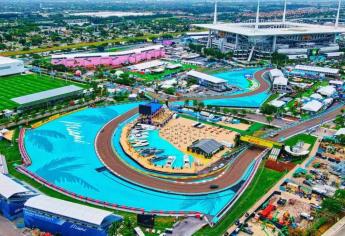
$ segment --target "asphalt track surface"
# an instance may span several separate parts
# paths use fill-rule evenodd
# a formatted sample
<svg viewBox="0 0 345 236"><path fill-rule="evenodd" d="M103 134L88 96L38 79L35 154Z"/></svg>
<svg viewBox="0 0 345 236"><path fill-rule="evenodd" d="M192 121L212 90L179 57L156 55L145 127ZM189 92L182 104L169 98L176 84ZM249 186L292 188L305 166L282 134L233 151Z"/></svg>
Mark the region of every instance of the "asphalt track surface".
<svg viewBox="0 0 345 236"><path fill-rule="evenodd" d="M114 131L118 128L119 124L127 120L139 112L137 107L120 116L114 119L104 126L102 130L98 135L95 141L95 145L98 156L108 169L110 171L117 176L138 185L161 191L172 192L179 194L201 194L220 191L220 190L229 188L232 185L239 181L247 169L250 163L262 153L265 149L258 147L251 147L239 155L232 165L216 178L207 182L194 182L192 185L185 182L169 181L141 173L126 165L117 154L113 147L112 143ZM322 117L311 120L294 127L289 128L280 132L279 135L274 138L274 140L279 140L279 139L315 126L323 121L333 120L340 112L344 106L326 114ZM224 97L218 97L221 98L230 98L250 96L266 91L270 88L270 84L263 77L264 71L260 71L255 74L255 78L259 81L260 85L258 89L247 93ZM210 185L218 185L218 189L211 189ZM199 98L200 101L207 98ZM216 97L212 97L212 99L219 99Z"/></svg>

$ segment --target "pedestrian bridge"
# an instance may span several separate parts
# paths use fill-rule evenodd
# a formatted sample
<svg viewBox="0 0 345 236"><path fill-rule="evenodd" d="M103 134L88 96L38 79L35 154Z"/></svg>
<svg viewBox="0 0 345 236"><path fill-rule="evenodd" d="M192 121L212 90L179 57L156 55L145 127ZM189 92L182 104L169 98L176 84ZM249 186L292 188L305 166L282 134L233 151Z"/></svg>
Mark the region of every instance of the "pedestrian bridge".
<svg viewBox="0 0 345 236"><path fill-rule="evenodd" d="M252 136L246 135L245 136L241 136L240 140L244 142L246 142L255 145L263 147L272 149L273 147L280 148L282 147L282 144L278 142L268 140Z"/></svg>

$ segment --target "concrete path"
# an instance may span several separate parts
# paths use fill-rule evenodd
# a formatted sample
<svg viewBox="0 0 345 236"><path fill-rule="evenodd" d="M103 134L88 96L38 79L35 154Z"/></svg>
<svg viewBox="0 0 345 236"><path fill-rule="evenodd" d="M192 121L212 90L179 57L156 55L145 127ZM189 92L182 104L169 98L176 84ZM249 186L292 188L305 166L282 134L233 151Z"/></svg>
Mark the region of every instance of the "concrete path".
<svg viewBox="0 0 345 236"><path fill-rule="evenodd" d="M4 217L0 216L0 236L21 236L23 235L20 230L17 229L13 223L9 221L5 218Z"/></svg>
<svg viewBox="0 0 345 236"><path fill-rule="evenodd" d="M342 218L342 219L335 224L324 233L323 236L344 236L345 234L345 217Z"/></svg>
<svg viewBox="0 0 345 236"><path fill-rule="evenodd" d="M184 219L185 220L179 222L173 229L173 234L168 234L166 235L173 236L190 236L192 235L199 230L204 226L208 223L207 222L203 220L192 217L191 217Z"/></svg>

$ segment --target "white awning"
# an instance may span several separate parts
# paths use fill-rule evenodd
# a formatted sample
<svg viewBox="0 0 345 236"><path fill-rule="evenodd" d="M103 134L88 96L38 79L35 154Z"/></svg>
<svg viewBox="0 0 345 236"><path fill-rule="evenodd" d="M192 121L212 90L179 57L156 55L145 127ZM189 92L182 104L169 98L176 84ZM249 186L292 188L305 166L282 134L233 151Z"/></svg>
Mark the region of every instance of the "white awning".
<svg viewBox="0 0 345 236"><path fill-rule="evenodd" d="M106 217L112 216L112 212L90 207L58 199L50 197L43 195L39 195L29 199L25 204L25 207L27 207L43 211L62 216L67 217L88 223L96 225L102 225L102 224Z"/></svg>
<svg viewBox="0 0 345 236"><path fill-rule="evenodd" d="M295 69L309 71L321 73L332 74L334 75L339 73L339 69L335 69L327 67L319 67L313 66L301 65L297 65L296 64Z"/></svg>
<svg viewBox="0 0 345 236"><path fill-rule="evenodd" d="M188 76L190 76L203 80L216 84L223 83L227 83L227 81L223 79L218 78L214 76L203 73L193 70L187 73Z"/></svg>
<svg viewBox="0 0 345 236"><path fill-rule="evenodd" d="M322 95L330 97L331 96L335 94L336 92L336 91L335 87L331 86L323 86L325 87L320 87L322 88L318 89L318 93L320 93Z"/></svg>
<svg viewBox="0 0 345 236"><path fill-rule="evenodd" d="M29 190L23 186L7 176L2 174L0 174L0 195L1 195L8 199L9 198L16 194L30 192L30 190Z"/></svg>

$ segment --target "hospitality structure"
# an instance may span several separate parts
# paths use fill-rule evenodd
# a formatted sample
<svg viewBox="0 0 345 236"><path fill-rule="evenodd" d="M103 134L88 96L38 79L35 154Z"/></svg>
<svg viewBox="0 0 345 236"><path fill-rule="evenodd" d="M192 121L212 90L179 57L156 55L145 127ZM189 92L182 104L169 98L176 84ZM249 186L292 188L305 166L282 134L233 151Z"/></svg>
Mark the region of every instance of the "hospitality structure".
<svg viewBox="0 0 345 236"><path fill-rule="evenodd" d="M6 57L1 57L0 55L0 77L10 75L23 73L25 70L24 66L24 62L20 60L10 58Z"/></svg>

